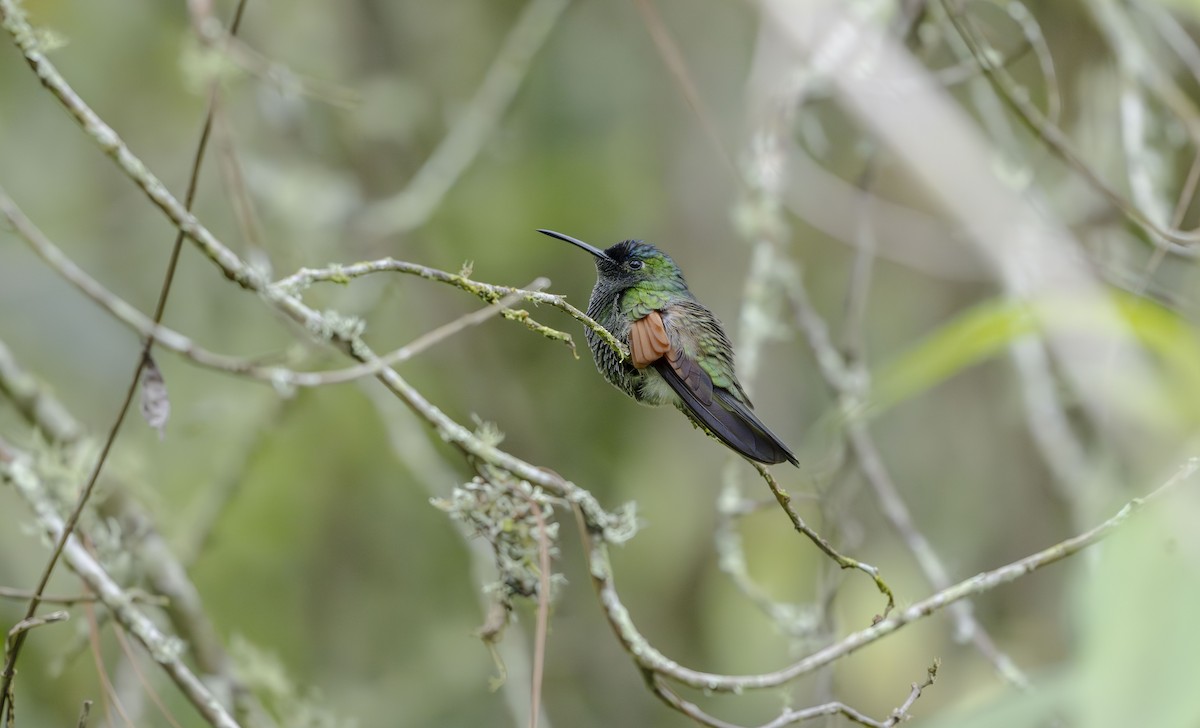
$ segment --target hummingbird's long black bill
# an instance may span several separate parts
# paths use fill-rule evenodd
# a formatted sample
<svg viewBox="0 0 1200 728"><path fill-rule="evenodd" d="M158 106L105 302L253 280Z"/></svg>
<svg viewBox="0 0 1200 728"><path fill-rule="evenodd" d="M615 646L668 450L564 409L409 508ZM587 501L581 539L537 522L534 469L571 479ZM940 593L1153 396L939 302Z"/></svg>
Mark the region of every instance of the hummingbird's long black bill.
<svg viewBox="0 0 1200 728"><path fill-rule="evenodd" d="M558 232L546 229L538 229L537 231L548 236L570 243L590 253L594 256L601 259L609 260L609 256L604 251L575 238Z"/></svg>

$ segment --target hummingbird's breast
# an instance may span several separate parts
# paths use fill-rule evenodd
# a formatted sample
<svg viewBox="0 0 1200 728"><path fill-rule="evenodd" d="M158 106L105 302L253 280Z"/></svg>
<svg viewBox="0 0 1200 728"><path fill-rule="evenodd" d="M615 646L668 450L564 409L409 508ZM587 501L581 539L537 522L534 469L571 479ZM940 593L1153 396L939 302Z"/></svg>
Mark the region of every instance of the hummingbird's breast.
<svg viewBox="0 0 1200 728"><path fill-rule="evenodd" d="M662 377L651 367L640 369L634 367L629 361L623 360L592 329L586 329L585 335L596 366L607 381L640 403L651 405L677 404L678 397ZM629 347L632 320L629 312L622 310L622 291L605 291L598 285L592 294L586 314L599 323L618 340Z"/></svg>
<svg viewBox="0 0 1200 728"><path fill-rule="evenodd" d="M632 397L637 398L637 380L640 373L630 364L622 360L600 337L596 332L589 328L584 333L596 367L606 380ZM618 340L628 345L630 329L630 322L618 311L619 292L606 292L598 284L593 292L586 312L588 316L600 324Z"/></svg>

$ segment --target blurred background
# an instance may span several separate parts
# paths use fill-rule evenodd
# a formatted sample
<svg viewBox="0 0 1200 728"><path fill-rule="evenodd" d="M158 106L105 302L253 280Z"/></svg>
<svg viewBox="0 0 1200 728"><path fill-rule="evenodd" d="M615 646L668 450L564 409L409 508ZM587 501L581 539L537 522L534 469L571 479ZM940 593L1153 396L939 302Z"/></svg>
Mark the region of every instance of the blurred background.
<svg viewBox="0 0 1200 728"><path fill-rule="evenodd" d="M1195 252L1154 232L1195 228L1196 129L1200 128L1200 5L1129 0L967 4L964 18L986 50L976 57L940 1L776 5L726 0L249 2L234 51L201 39L187 3L25 1L53 64L176 195L184 190L212 84L220 83L220 110L196 201L197 216L232 248L279 279L305 266L393 257L514 287L543 276L582 309L596 275L589 256L533 232L550 227L602 247L630 237L657 242L683 269L694 293L727 324L759 416L798 453L802 467L773 469L805 518L847 553L880 568L902 608L937 590L909 545L922 533L951 584L1082 533L1170 477L1195 450L1200 401ZM124 425L86 525L115 577L128 587L153 583L132 544L153 528L187 568L222 644L275 723L291 726L525 726L535 603L519 599L502 647L509 682L495 690L496 661L476 636L495 574L487 547L430 504L473 477L469 464L372 381L286 392L158 354L172 409L163 440L134 414ZM574 336L581 354L498 317L444 341L397 371L459 423L494 422L508 452L568 477L611 509L635 500L642 530L612 554L618 587L638 627L664 654L692 668L730 674L771 671L871 622L885 602L865 576L837 570L769 504L727 526L719 501L769 497L756 475L670 410L642 408L605 383L589 360L580 325L555 308L525 306L538 321ZM1089 725L1196 726L1200 703L1183 679L1200 669L1200 637L1185 608L1197 600L1196 486L1185 483L1111 543L974 599L976 620L1037 690L1029 694L1001 676L943 611L780 690L688 698L737 725L765 724L783 708L839 700L883 720L940 658L939 680L911 708L920 725ZM126 301L152 312L175 230L45 91L6 35L0 45L0 185L71 258ZM5 227L0 229L0 343L98 439L110 426L139 355L138 337L71 288ZM91 725L169 725L148 684L179 726L205 724L136 647L124 648L101 608L73 607L71 621L31 633L15 686L18 726L72 725L83 699L97 700ZM561 508L556 572L566 577L550 614L542 726L692 726L654 697L610 630L592 592L574 518ZM164 322L216 351L312 368L345 366L186 248ZM363 318L372 347L385 352L482 305L467 293L412 276L385 274L306 290L309 305ZM0 489L0 587L31 588L48 552L27 506L8 485ZM865 431L910 516L909 532L896 529L845 434ZM858 65L821 60L819 39L840 23L881 39L910 65L890 65L864 41ZM971 232L979 210L1015 210L1042 226L1029 250ZM795 606L792 621L772 619L724 573L717 549L738 546L764 598ZM0 395L0 438L52 461L59 451ZM853 383L837 389L815 355L803 315L820 316ZM974 141L970 181L930 179L962 131ZM19 621L26 602L0 598L0 626ZM80 582L60 565L50 592L78 593ZM65 494L76 492L79 463L57 465ZM892 130L908 130L928 146L899 148ZM809 30L791 38L778 13L790 13ZM234 4L215 2L210 14L226 28ZM131 500L151 525L126 523ZM997 65L991 81L976 58Z"/></svg>

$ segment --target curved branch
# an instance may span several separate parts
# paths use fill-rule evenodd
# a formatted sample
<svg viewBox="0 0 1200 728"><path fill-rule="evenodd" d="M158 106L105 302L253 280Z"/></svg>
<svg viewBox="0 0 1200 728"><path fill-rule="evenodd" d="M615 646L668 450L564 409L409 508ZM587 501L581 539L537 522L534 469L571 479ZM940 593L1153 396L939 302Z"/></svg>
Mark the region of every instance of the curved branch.
<svg viewBox="0 0 1200 728"><path fill-rule="evenodd" d="M910 717L908 711L926 688L934 684L939 664L936 660L928 670L928 678L922 683L913 683L906 701L891 712L887 718L880 720L873 719L860 711L839 701L830 702L804 708L786 708L774 719L764 724L758 728L783 728L819 718L840 715L850 721L871 728L892 728ZM671 707L703 725L713 728L741 728L711 716L692 703L685 700L671 689L660 677L652 673L648 673L644 676L653 693Z"/></svg>
<svg viewBox="0 0 1200 728"><path fill-rule="evenodd" d="M521 289L475 281L463 274L455 274L422 265L390 258L344 265L333 265L320 269L302 268L295 273L276 282L272 287L283 293L297 293L317 282L344 283L351 279L381 272L399 272L454 286L490 303L494 303L504 296L518 295L526 301L550 305L563 311L597 334L609 347L623 359L628 357L628 349L600 324L566 301L565 296Z"/></svg>
<svg viewBox="0 0 1200 728"><path fill-rule="evenodd" d="M483 460L576 505L585 523L590 569L600 602L619 639L640 666L686 685L717 691L775 687L829 663L968 596L984 592L1070 556L1108 534L1146 502L1196 470L1195 461L1151 496L1133 501L1116 516L1088 532L1019 561L961 582L778 671L756 675L723 675L690 670L670 660L648 644L637 631L615 591L605 541L621 538L617 528L628 525L603 509L593 495L551 472L537 467L483 440L440 410L390 367L383 367L376 376L413 411L464 454ZM261 296L263 301L302 326L316 340L330 343L364 365L379 360L355 328L339 324L339 317L318 313L289 292L267 282L263 274L245 263L192 216L71 90L35 46L30 29L11 0L0 0L0 15L44 84L66 105L84 129L146 193L149 198L232 280ZM165 658L161 661L176 678L178 667ZM117 602L120 594L108 594ZM14 469L5 464L4 473Z"/></svg>
<svg viewBox="0 0 1200 728"><path fill-rule="evenodd" d="M1062 130L1045 118L1027 96L1019 91L1010 77L994 63L974 31L958 0L941 0L946 14L1002 100L1045 145L1131 221L1158 240L1173 253L1181 256L1196 257L1198 253L1194 246L1200 241L1200 231L1184 231L1163 228L1152 219L1149 214L1126 199L1105 181L1074 151Z"/></svg>
<svg viewBox="0 0 1200 728"><path fill-rule="evenodd" d="M415 274L427 279L448 283L473 293L492 305L466 314L382 357L377 362L328 371L303 372L284 367L259 364L256 360L230 356L210 351L179 332L158 323L96 281L53 244L23 213L13 200L0 187L0 213L43 261L78 290L142 337L180 355L202 367L259 380L280 387L314 387L347 382L375 375L383 368L408 360L444 339L470 326L477 325L498 314L519 321L532 330L554 340L564 341L574 350L574 342L570 335L536 322L523 311L508 308L519 300L547 303L566 312L600 332L620 356L628 356L625 348L608 332L560 296L541 292L550 282L544 278L537 279L524 289L474 282L463 276L391 259L349 266L350 275L337 266L321 270L306 269L272 286L290 292L304 281L339 280L373 272L391 270Z"/></svg>
<svg viewBox="0 0 1200 728"><path fill-rule="evenodd" d="M766 467L758 463L753 463L755 468L767 483L776 499L789 518L795 529L811 540L818 548L843 569L855 569L864 572L873 579L877 588L887 599L884 611L878 619L886 618L896 605L892 590L882 578L877 567L841 554L823 537L809 526L791 504L791 497L777 482Z"/></svg>
<svg viewBox="0 0 1200 728"><path fill-rule="evenodd" d="M628 611L619 599L605 549L600 542L590 542L588 550L593 583L610 625L623 645L641 668L693 688L714 692L735 692L779 687L879 640L884 637L966 598L986 592L1071 556L1105 538L1146 505L1190 478L1200 467L1200 457L1188 460L1168 481L1145 496L1131 500L1113 516L1090 530L1009 564L974 576L938 592L897 612L869 627L850 634L839 641L821 649L786 667L772 672L746 675L730 675L696 671L678 664L651 646L634 626Z"/></svg>
<svg viewBox="0 0 1200 728"><path fill-rule="evenodd" d="M367 208L363 221L364 227L378 235L405 233L424 224L457 180L481 151L514 97L535 55L544 43L570 0L531 0L524 8L510 31L478 90L456 123L404 189L390 198L376 202Z"/></svg>
<svg viewBox="0 0 1200 728"><path fill-rule="evenodd" d="M75 535L71 534L65 539L62 554L66 563L102 601L116 619L144 647L151 658L158 663L205 719L218 728L239 728L239 724L203 682L184 662L182 644L179 640L162 632L153 621L135 606L133 597L122 589L93 557ZM65 524L32 465L31 456L9 448L10 459L0 461L0 479L13 485L34 512L40 525L55 542L63 536Z"/></svg>

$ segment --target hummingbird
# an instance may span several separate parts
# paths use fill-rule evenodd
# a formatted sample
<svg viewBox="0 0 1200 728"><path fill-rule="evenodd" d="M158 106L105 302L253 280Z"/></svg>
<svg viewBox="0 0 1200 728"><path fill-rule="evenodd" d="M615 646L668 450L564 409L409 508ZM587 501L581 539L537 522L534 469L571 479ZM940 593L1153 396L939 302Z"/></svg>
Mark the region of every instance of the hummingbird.
<svg viewBox="0 0 1200 728"><path fill-rule="evenodd" d="M716 316L693 296L677 263L656 246L639 240L625 240L602 250L562 233L539 228L540 233L573 244L594 256L598 275L585 313L627 346L631 355L624 361L592 328L584 332L596 365L607 381L640 403L653 406L674 405L698 427L744 457L767 465L787 461L798 467L798 461L786 445L754 414L751 402L735 376L733 346Z"/></svg>

